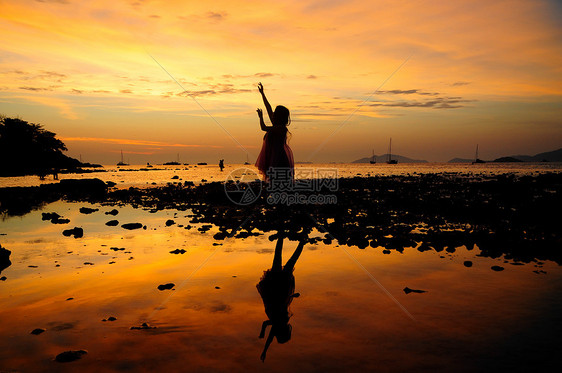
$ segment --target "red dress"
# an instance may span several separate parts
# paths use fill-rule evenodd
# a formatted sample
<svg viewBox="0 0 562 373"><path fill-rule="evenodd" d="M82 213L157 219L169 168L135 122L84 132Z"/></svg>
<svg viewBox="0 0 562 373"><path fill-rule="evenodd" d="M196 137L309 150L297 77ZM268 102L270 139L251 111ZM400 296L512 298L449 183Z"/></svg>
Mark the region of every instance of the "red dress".
<svg viewBox="0 0 562 373"><path fill-rule="evenodd" d="M294 172L294 161L292 151L286 142L287 134L288 131L286 126L274 126L269 128L264 137L262 148L255 164L259 171L267 177L267 171L271 168L288 168L293 176Z"/></svg>

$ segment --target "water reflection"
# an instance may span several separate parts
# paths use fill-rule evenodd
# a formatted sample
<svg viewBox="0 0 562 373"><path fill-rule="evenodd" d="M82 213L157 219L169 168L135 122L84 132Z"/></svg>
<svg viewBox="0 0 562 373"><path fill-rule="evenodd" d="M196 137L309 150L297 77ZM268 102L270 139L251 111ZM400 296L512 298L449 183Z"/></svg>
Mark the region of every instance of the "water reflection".
<svg viewBox="0 0 562 373"><path fill-rule="evenodd" d="M266 314L268 319L263 322L260 333L259 338L264 338L268 326L271 326L263 351L260 357L261 361L265 361L267 351L275 337L278 343L282 344L287 342L291 339L292 331L292 327L289 321L292 316L290 306L294 298L300 297L300 293L295 293L295 278L293 273L295 265L301 254L306 241L306 237L302 238L289 260L282 267L282 261L283 241L286 235L285 231L281 230L276 234L278 236L271 269L266 270L256 286L258 291L262 298Z"/></svg>

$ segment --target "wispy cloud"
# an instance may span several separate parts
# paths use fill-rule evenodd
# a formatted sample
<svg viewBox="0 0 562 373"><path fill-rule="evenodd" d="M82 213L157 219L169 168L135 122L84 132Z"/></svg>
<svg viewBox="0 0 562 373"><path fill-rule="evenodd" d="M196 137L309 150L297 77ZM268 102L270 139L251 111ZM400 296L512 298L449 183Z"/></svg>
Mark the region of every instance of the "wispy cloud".
<svg viewBox="0 0 562 373"><path fill-rule="evenodd" d="M178 148L182 147L189 148L222 148L222 146L211 145L193 144L168 143L159 141L152 141L129 139L108 138L88 137L61 137L61 140L65 142L87 142L102 143L124 145L138 146L161 147L173 147Z"/></svg>

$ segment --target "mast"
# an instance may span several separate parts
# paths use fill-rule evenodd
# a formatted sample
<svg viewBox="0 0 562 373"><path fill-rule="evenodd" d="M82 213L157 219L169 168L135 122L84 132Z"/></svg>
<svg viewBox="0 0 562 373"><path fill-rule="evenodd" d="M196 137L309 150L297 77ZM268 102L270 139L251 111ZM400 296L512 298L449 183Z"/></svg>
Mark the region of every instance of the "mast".
<svg viewBox="0 0 562 373"><path fill-rule="evenodd" d="M391 147L392 139L390 138L389 146L388 157L388 162L390 162L392 158L391 155Z"/></svg>
<svg viewBox="0 0 562 373"><path fill-rule="evenodd" d="M475 156L475 160L476 160L480 159L477 157L479 157L478 152L479 148L478 150L478 144L477 144Z"/></svg>
<svg viewBox="0 0 562 373"><path fill-rule="evenodd" d="M121 163L123 163L123 153L121 149Z"/></svg>

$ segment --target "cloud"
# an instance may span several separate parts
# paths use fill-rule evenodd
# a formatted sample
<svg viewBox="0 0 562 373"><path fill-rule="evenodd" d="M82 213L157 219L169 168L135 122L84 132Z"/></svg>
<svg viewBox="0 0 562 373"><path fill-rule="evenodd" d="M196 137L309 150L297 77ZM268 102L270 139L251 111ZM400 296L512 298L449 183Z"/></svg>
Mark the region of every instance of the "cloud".
<svg viewBox="0 0 562 373"><path fill-rule="evenodd" d="M25 95L27 96L13 96L13 98L19 98L38 103L43 105L57 108L62 116L66 118L74 120L78 119L78 115L74 112L72 108L68 103L68 102L62 99L53 97L45 96Z"/></svg>
<svg viewBox="0 0 562 373"><path fill-rule="evenodd" d="M224 20L227 16L228 14L225 12L216 12L210 11L206 13L205 17L214 21L220 21Z"/></svg>
<svg viewBox="0 0 562 373"><path fill-rule="evenodd" d="M43 87L35 87L23 86L18 88L22 90L37 91L51 91L54 89Z"/></svg>
<svg viewBox="0 0 562 373"><path fill-rule="evenodd" d="M132 94L133 92L129 89L122 89L124 90L120 90L120 93L128 94Z"/></svg>
<svg viewBox="0 0 562 373"><path fill-rule="evenodd" d="M377 91L377 94L402 94L407 95L412 94L425 95L437 96L439 93L427 92L421 91L418 89L400 90L396 89L398 90L390 90L384 91L386 90L381 90Z"/></svg>
<svg viewBox="0 0 562 373"><path fill-rule="evenodd" d="M67 0L35 0L36 2L45 3L53 3L64 4L68 4L71 3Z"/></svg>
<svg viewBox="0 0 562 373"><path fill-rule="evenodd" d="M463 81L460 81L452 83L452 86L465 86L470 84L470 82Z"/></svg>
<svg viewBox="0 0 562 373"><path fill-rule="evenodd" d="M61 137L60 139L64 142L91 142L113 144L124 145L139 146L162 147L176 147L199 148L222 148L222 146L208 145L192 144L169 143L158 141L154 141L138 140L130 139L108 138L86 137Z"/></svg>
<svg viewBox="0 0 562 373"><path fill-rule="evenodd" d="M473 100L465 100L457 97L453 98L445 97L443 98L437 98L432 100L422 101L409 101L387 102L380 102L369 104L369 106L376 107L390 107L413 108L423 108L446 109L452 109L461 108L465 106L461 103L473 102Z"/></svg>
<svg viewBox="0 0 562 373"><path fill-rule="evenodd" d="M317 79L317 76L313 75L309 75L308 74L307 79Z"/></svg>

